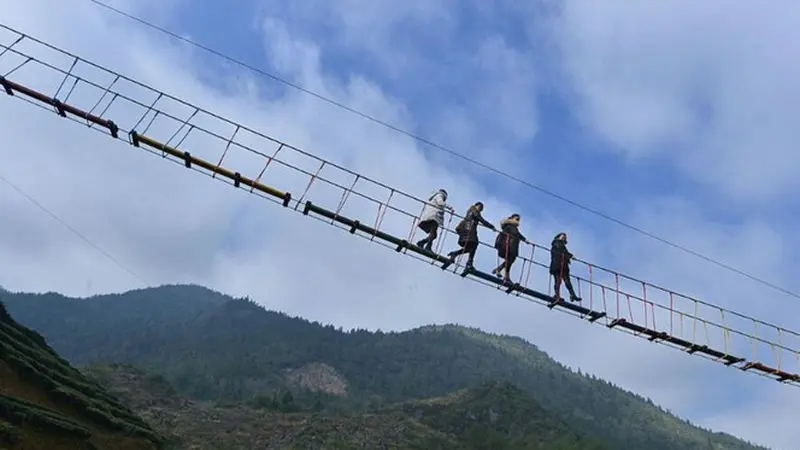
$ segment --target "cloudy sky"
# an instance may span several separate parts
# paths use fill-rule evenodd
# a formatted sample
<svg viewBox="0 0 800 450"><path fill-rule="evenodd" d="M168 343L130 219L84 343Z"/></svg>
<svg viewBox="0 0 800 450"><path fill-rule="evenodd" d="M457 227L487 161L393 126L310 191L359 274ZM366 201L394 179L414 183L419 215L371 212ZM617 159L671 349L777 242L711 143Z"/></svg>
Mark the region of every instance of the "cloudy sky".
<svg viewBox="0 0 800 450"><path fill-rule="evenodd" d="M446 0L405 1L311 0L300 2L207 0L201 8L189 1L119 0L111 4L346 105L788 289L800 289L793 275L798 263L798 198L800 155L792 146L798 141L800 47L794 45L800 5L712 1L598 2L576 1L486 2ZM248 295L267 307L349 328L405 329L423 324L452 322L527 338L563 362L637 392L695 423L784 450L799 441L800 391L566 316L472 283L236 190L20 101L2 97L1 174L138 275L133 277L5 184L1 184L0 285L15 291L55 291L81 296L167 283L200 283L234 295ZM444 186L460 213L473 201L483 200L493 223L514 211L523 214L523 233L545 245L558 230L570 232L570 249L579 257L788 327L798 328L798 300L575 208L308 95L168 37L83 0L0 0L3 23L226 117L419 197ZM59 82L53 73L29 63L9 78L53 94ZM183 143L194 153L216 162L225 142L196 132ZM299 195L308 181L280 167L269 168L264 180ZM231 167L255 177L264 160L235 148L225 157ZM129 129L145 109L118 101L106 115ZM71 60L23 41L17 49L66 69ZM315 184L308 197L335 210L338 192ZM101 92L78 86L70 101L89 110ZM353 199L343 211L373 221L375 205ZM145 103L156 98L144 89L120 82L117 91ZM164 119L155 121L150 134L166 142L178 126ZM235 128L205 116L194 123L227 137ZM411 221L390 213L385 225L396 234L407 235ZM107 74L78 65L78 74L101 85L113 81ZM276 148L245 132L238 139L269 154ZM181 118L193 110L167 101L158 106ZM0 73L23 61L8 53L0 58ZM487 270L496 260L486 248L477 260ZM799 372L798 361L788 352L782 361L787 370ZM547 274L533 271L534 283L546 290ZM349 185L343 171L323 174ZM0 42L9 45L17 36L0 31ZM376 187L364 185L365 194L388 195ZM312 161L293 161L313 172ZM736 348L748 356L745 340Z"/></svg>

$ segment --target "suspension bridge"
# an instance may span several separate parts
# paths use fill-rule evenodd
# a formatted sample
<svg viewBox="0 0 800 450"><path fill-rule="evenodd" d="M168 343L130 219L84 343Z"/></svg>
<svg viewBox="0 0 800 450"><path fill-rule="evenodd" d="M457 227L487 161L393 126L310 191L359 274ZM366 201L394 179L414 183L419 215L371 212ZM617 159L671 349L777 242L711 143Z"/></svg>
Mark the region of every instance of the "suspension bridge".
<svg viewBox="0 0 800 450"><path fill-rule="evenodd" d="M800 333L586 261L576 259L571 270L573 282L584 301L579 304L556 299L550 294L549 249L533 243L518 260L519 274L510 283L480 270L464 268L460 259L451 264L441 250L454 235L452 224L461 217L450 213L448 224L431 251L414 246L419 216L425 200L330 161L281 140L252 129L0 23L9 43L0 45L0 85L8 99L18 99L127 144L275 203L278 207L295 212L431 265L446 274L453 274L502 292L605 327L790 385L800 386ZM496 252L483 241L480 245L492 253Z"/></svg>

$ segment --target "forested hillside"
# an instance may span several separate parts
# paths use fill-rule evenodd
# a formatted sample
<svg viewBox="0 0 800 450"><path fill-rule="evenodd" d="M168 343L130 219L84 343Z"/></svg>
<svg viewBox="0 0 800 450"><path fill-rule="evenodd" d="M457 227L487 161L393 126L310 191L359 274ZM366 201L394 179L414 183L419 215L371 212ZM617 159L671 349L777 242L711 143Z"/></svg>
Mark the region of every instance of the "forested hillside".
<svg viewBox="0 0 800 450"><path fill-rule="evenodd" d="M444 396L463 388L474 388L489 381L513 383L576 430L607 439L622 448L639 448L656 450L723 449L737 450L758 448L730 436L702 430L665 412L645 399L619 389L605 381L574 373L520 338L493 335L458 326L430 326L399 333L374 333L359 329L348 332L269 311L247 300L237 300L194 286L170 286L86 299L69 299L56 294L16 294L7 296L8 309L22 322L40 331L56 349L74 363L113 362L133 363L165 375L177 390L196 399L236 401L264 398L290 388L300 404L334 410L372 409L415 399Z"/></svg>
<svg viewBox="0 0 800 450"><path fill-rule="evenodd" d="M113 364L87 366L86 371L123 400L180 448L205 449L212 450L242 448L285 449L360 449L369 450L379 448L461 450L611 450L600 442L584 435L545 410L529 395L508 384L486 383L474 389L457 391L445 397L405 402L367 413L351 412L332 413L313 409L305 410L294 403L290 395L272 401L232 402L222 405L187 399L176 392L164 378L129 366Z"/></svg>

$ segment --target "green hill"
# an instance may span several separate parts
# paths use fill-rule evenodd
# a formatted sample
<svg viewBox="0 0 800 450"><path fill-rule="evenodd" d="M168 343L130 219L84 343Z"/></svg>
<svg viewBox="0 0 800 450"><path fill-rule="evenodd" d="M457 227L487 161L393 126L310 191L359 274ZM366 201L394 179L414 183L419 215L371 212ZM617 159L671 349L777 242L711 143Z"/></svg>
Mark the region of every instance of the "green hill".
<svg viewBox="0 0 800 450"><path fill-rule="evenodd" d="M155 449L163 446L163 439L145 422L96 383L91 381L51 349L40 335L18 324L7 312L4 304L0 302L0 448L21 449L143 449Z"/></svg>
<svg viewBox="0 0 800 450"><path fill-rule="evenodd" d="M600 450L608 448L599 441L587 437L544 408L529 394L508 383L487 382L476 388L459 390L447 396L403 403L399 407L403 413L433 429L454 436L459 436L473 448L499 449L565 449Z"/></svg>
<svg viewBox="0 0 800 450"><path fill-rule="evenodd" d="M457 391L445 397L405 402L369 412L337 414L296 410L292 413L276 411L291 405L274 405L242 404L223 406L191 400L179 395L163 377L129 366L113 364L88 366L85 370L177 444L177 448L209 449L249 448L256 442L258 448L371 449L380 448L461 450L481 449L502 450L603 450L608 448L580 434L541 407L531 396L509 384L487 383L473 389Z"/></svg>
<svg viewBox="0 0 800 450"><path fill-rule="evenodd" d="M136 291L128 294L71 300L55 294L35 295L28 294L8 295L7 305L20 321L42 332L54 347L74 363L85 364L93 361L133 363L163 373L179 391L198 399L238 400L273 394L278 389L293 388L299 403L321 402L328 408L366 408L423 398L443 396L460 389L474 388L488 381L509 382L535 397L541 406L587 434L607 439L623 448L639 448L657 450L739 450L759 448L727 435L699 429L641 398L601 380L573 372L521 338L494 335L454 325L424 327L400 333L375 333L362 330L344 331L266 310L248 300L236 300L196 287L173 286Z"/></svg>

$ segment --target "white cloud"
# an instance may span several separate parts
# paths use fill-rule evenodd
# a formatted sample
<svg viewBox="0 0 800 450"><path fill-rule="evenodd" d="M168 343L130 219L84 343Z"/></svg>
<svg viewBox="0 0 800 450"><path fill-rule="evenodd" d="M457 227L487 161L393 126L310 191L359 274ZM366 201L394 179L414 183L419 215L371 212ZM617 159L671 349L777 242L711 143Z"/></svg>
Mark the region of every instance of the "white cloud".
<svg viewBox="0 0 800 450"><path fill-rule="evenodd" d="M456 9L457 3L450 0L413 0L405 2L395 2L388 0L365 1L355 0L318 1L298 3L264 2L261 11L268 16L281 17L294 34L305 37L325 35L329 39L325 44L339 46L376 60L392 76L404 76L428 56L420 53L404 51L427 38L438 43L443 37L449 37L458 25ZM398 52L386 52L392 47Z"/></svg>
<svg viewBox="0 0 800 450"><path fill-rule="evenodd" d="M337 56L345 54L345 60L366 61L365 66L385 80L389 92L397 91L422 100L408 105L419 113L421 133L450 148L476 155L484 155L490 150L503 152L506 158L496 158L495 163L508 171L518 171L519 161L530 149L517 147L532 142L539 130L537 91L540 75L532 54L505 37L501 26L496 26L487 34L473 34L464 16L470 14L486 18L480 11L482 5L447 0L402 2L338 0L284 4L269 2L263 6L269 17L279 17L281 23L275 27L283 32L319 42L323 49ZM379 110L365 109L367 113L392 124L391 118L378 114ZM335 64L335 71L345 72L343 77L353 76L345 64ZM288 59L295 65L300 60L291 52ZM437 102L423 101L435 94Z"/></svg>
<svg viewBox="0 0 800 450"><path fill-rule="evenodd" d="M770 382L561 315L441 273L437 267L431 267L225 186L55 116L12 99L1 98L0 118L13 118L14 126L2 128L6 145L0 147L0 172L143 276L150 283L197 282L237 295L248 295L267 306L346 327L396 329L436 322L456 322L493 331L525 336L562 361L650 397L679 414L778 447L799 438L795 430L770 420L775 403ZM756 307L750 296L732 298L744 286L739 279L705 292L711 282L701 276L704 267L691 260L666 257L663 248L629 249L622 235L601 235L588 223L568 223L491 196L486 189L449 166L433 164L413 142L294 91L268 101L253 95L258 89L232 89L233 81L211 86L197 75L212 68L212 62L105 14L90 5L0 1L6 23L256 129L271 134L393 186L420 196L439 186L447 187L461 212L475 199L483 200L493 223L509 212L522 211L525 234L543 245L558 231L569 230L571 249L582 258L628 269L638 276L653 276L667 284L680 282L687 291L710 294L736 309ZM0 284L12 290L55 290L75 295L124 290L137 283L5 187L1 189L0 215L7 233L0 234ZM377 82L357 74L341 84L326 76L318 44L298 36L272 17L260 22L267 61L318 91L412 129L416 122L401 100L388 97ZM645 208L641 212L663 235L684 239L686 230L703 229L697 244L708 253L750 260L754 272L772 273L784 258L763 257L765 249L737 246L755 235L768 234L769 226L758 222L725 230L691 208L673 209L669 217ZM741 416L723 411L710 414L701 406L730 399L729 385L738 385L756 397L750 405L765 412L764 419L744 428ZM272 166L264 179L299 196L308 181ZM225 145L194 133L186 142L187 150L215 161ZM253 177L259 171L264 160L233 149L226 159L230 165ZM54 89L58 80L47 80L42 72L18 72L19 82ZM339 193L315 184L310 197L334 209ZM372 219L374 205L351 199L344 213ZM121 125L135 122L137 111L119 106L108 111ZM405 236L411 223L396 215L387 217L386 228ZM159 121L152 132L165 141L172 132L166 121ZM487 248L481 251L478 265L489 268L496 259ZM201 122L226 136L234 131L204 117ZM245 134L240 139L270 153L261 139ZM539 288L547 291L547 275L541 269L533 275ZM75 102L91 103L88 92L76 93ZM351 182L342 173L324 172L342 183ZM259 85L242 74L241 86ZM384 195L377 187L364 185L366 192ZM161 106L185 115L177 106L165 103ZM120 89L135 96L133 86L122 85ZM297 161L313 172L313 162ZM78 33L67 23L80 24Z"/></svg>
<svg viewBox="0 0 800 450"><path fill-rule="evenodd" d="M800 92L795 81L800 71L797 46L793 45L800 8L794 3L761 4L742 2L641 2L607 1L593 4L579 1L567 1L555 25L566 79L575 96L577 116L618 151L631 157L643 157L659 153L700 182L713 186L734 197L758 202L797 190L796 167L800 164L794 147L799 134L792 118L797 116Z"/></svg>
<svg viewBox="0 0 800 450"><path fill-rule="evenodd" d="M772 405L772 409L766 417L762 408L755 404L740 408L720 409L718 413L710 414L704 421L705 426L716 428L721 426L731 430L747 430L748 438L756 442L765 442L777 449L789 449L796 448L797 444L796 419L800 413L800 394L797 390L778 385L763 389L760 393L760 403L764 405ZM787 430L776 434L775 430ZM739 391L729 393L737 396Z"/></svg>

